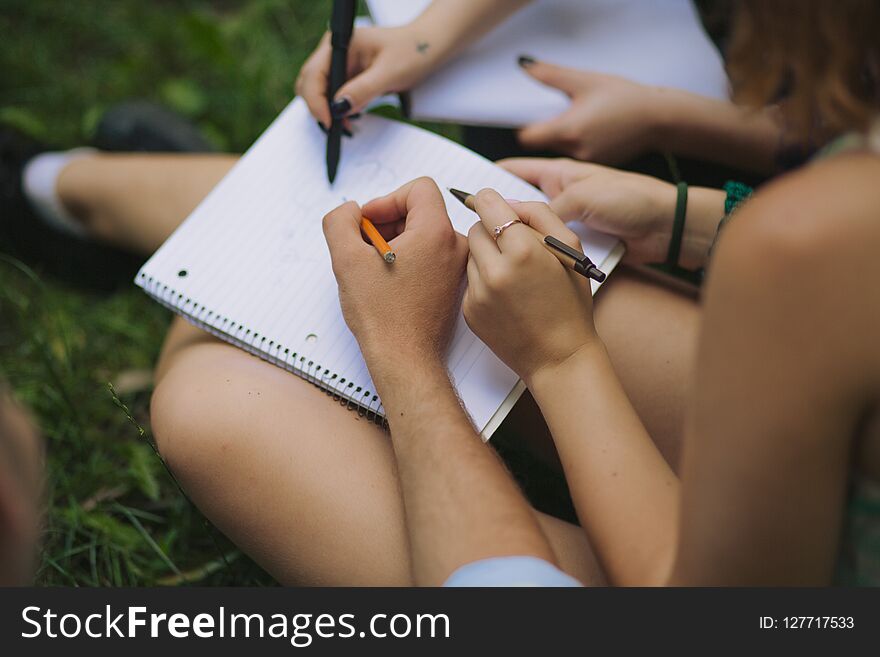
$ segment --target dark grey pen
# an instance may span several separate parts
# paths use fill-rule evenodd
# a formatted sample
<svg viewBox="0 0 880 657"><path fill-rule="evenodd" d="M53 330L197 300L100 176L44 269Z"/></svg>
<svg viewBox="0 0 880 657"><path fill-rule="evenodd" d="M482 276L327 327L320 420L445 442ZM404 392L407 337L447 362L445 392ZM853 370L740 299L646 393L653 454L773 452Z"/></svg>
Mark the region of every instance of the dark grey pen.
<svg viewBox="0 0 880 657"><path fill-rule="evenodd" d="M568 268L585 277L595 280L600 283L605 280L606 274L596 267L589 257L564 243L552 236L547 235L543 238L545 246ZM470 210L475 211L473 195L457 189L448 188L449 192Z"/></svg>

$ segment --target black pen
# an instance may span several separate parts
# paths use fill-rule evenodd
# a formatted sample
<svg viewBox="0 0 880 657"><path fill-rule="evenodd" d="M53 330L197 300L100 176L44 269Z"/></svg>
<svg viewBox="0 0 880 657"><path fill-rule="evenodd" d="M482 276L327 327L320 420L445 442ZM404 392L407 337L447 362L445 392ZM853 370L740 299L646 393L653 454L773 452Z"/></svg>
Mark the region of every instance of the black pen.
<svg viewBox="0 0 880 657"><path fill-rule="evenodd" d="M576 250L554 237L548 235L543 238L544 246L558 258L560 262L568 268L585 277L595 280L600 283L605 280L606 274L597 268L588 256ZM475 211L475 200L473 195L457 189L448 188L449 192L470 210Z"/></svg>
<svg viewBox="0 0 880 657"><path fill-rule="evenodd" d="M334 0L330 25L331 31L331 42L332 52L327 94L328 106L332 106L336 93L346 80L348 47L352 36L357 4L357 0ZM344 117L333 117L331 108L331 123L327 131L326 163L328 180L332 184L336 176L340 156L342 135L344 128Z"/></svg>

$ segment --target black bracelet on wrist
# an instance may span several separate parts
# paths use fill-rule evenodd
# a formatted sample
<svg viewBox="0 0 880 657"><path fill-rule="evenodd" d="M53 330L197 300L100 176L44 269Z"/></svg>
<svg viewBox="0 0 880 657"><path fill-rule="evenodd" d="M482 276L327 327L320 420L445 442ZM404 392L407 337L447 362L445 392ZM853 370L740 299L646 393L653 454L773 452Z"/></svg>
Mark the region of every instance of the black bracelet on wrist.
<svg viewBox="0 0 880 657"><path fill-rule="evenodd" d="M664 266L669 272L674 272L680 269L679 265L679 261L681 246L685 225L687 210L688 186L684 181L677 183L677 197L674 220L670 241Z"/></svg>

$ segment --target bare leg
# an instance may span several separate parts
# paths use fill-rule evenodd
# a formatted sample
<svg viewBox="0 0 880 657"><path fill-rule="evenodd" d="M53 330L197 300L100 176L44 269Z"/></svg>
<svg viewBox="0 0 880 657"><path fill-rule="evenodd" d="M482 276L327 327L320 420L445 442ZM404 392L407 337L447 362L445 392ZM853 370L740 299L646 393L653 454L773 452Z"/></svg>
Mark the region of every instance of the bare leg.
<svg viewBox="0 0 880 657"><path fill-rule="evenodd" d="M606 345L618 377L646 428L671 467L678 470L683 431L684 405L694 366L700 313L698 305L690 296L658 285L632 269L621 268L612 275L595 298L595 318L597 329ZM513 410L509 419L515 426L523 428L518 433L532 453L548 464L561 469L552 439L533 399L526 393Z"/></svg>
<svg viewBox="0 0 880 657"><path fill-rule="evenodd" d="M596 300L595 317L597 329L608 349L616 372L637 412L652 438L671 466L677 471L683 434L685 400L688 395L694 369L700 317L700 307L691 297L657 285L632 270L622 269L609 279L609 285L600 290Z"/></svg>
<svg viewBox="0 0 880 657"><path fill-rule="evenodd" d="M324 391L175 319L158 367L158 383L153 400L151 422L161 451L197 505L226 534L281 581L287 583L337 585L403 585L411 583L403 508L391 445L384 432L333 401ZM564 569L590 585L603 581L583 531L571 525L543 515L539 518Z"/></svg>
<svg viewBox="0 0 880 657"><path fill-rule="evenodd" d="M75 160L62 171L57 184L58 194L63 203L86 227L95 238L143 255L153 253L238 160L236 156L225 155L155 154L99 154Z"/></svg>
<svg viewBox="0 0 880 657"><path fill-rule="evenodd" d="M234 541L283 582L306 584L405 584L410 582L405 520L390 444L383 432L344 408L313 386L176 320L158 367L158 385L153 402L153 425L161 450L199 507ZM651 382L674 387L682 385L671 378L687 368L669 365L680 360L671 345L662 345L662 356L655 359L621 336L608 345L635 388L630 394L641 401L657 426L670 426L670 438L680 422L681 394L651 392ZM665 291L628 276L614 293L619 299L605 302L608 325L624 332L637 311L630 304L641 303L657 315L652 322L654 342L692 335L694 326L685 322L669 335L656 327L677 328L673 316L661 319ZM588 584L603 581L584 532L572 525L541 515L540 520L564 569ZM695 324L695 310L686 311ZM667 308L676 313L675 302Z"/></svg>

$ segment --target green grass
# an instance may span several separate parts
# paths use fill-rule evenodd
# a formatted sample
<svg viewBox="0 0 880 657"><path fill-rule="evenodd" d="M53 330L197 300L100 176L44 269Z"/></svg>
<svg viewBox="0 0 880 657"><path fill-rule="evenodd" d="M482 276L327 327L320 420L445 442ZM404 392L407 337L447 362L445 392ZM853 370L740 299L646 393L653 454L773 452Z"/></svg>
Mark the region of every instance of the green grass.
<svg viewBox="0 0 880 657"><path fill-rule="evenodd" d="M47 442L47 512L37 580L42 585L270 584L274 581L207 524L178 489L151 447L148 410L151 389L147 375L157 356L170 316L131 285L103 296L72 287L6 255L0 257L0 373L32 411ZM297 70L320 37L330 13L328 0L214 0L77 0L4 0L0 6L0 120L64 148L86 142L105 107L124 99L145 98L160 101L194 120L220 149L244 151L289 100Z"/></svg>

